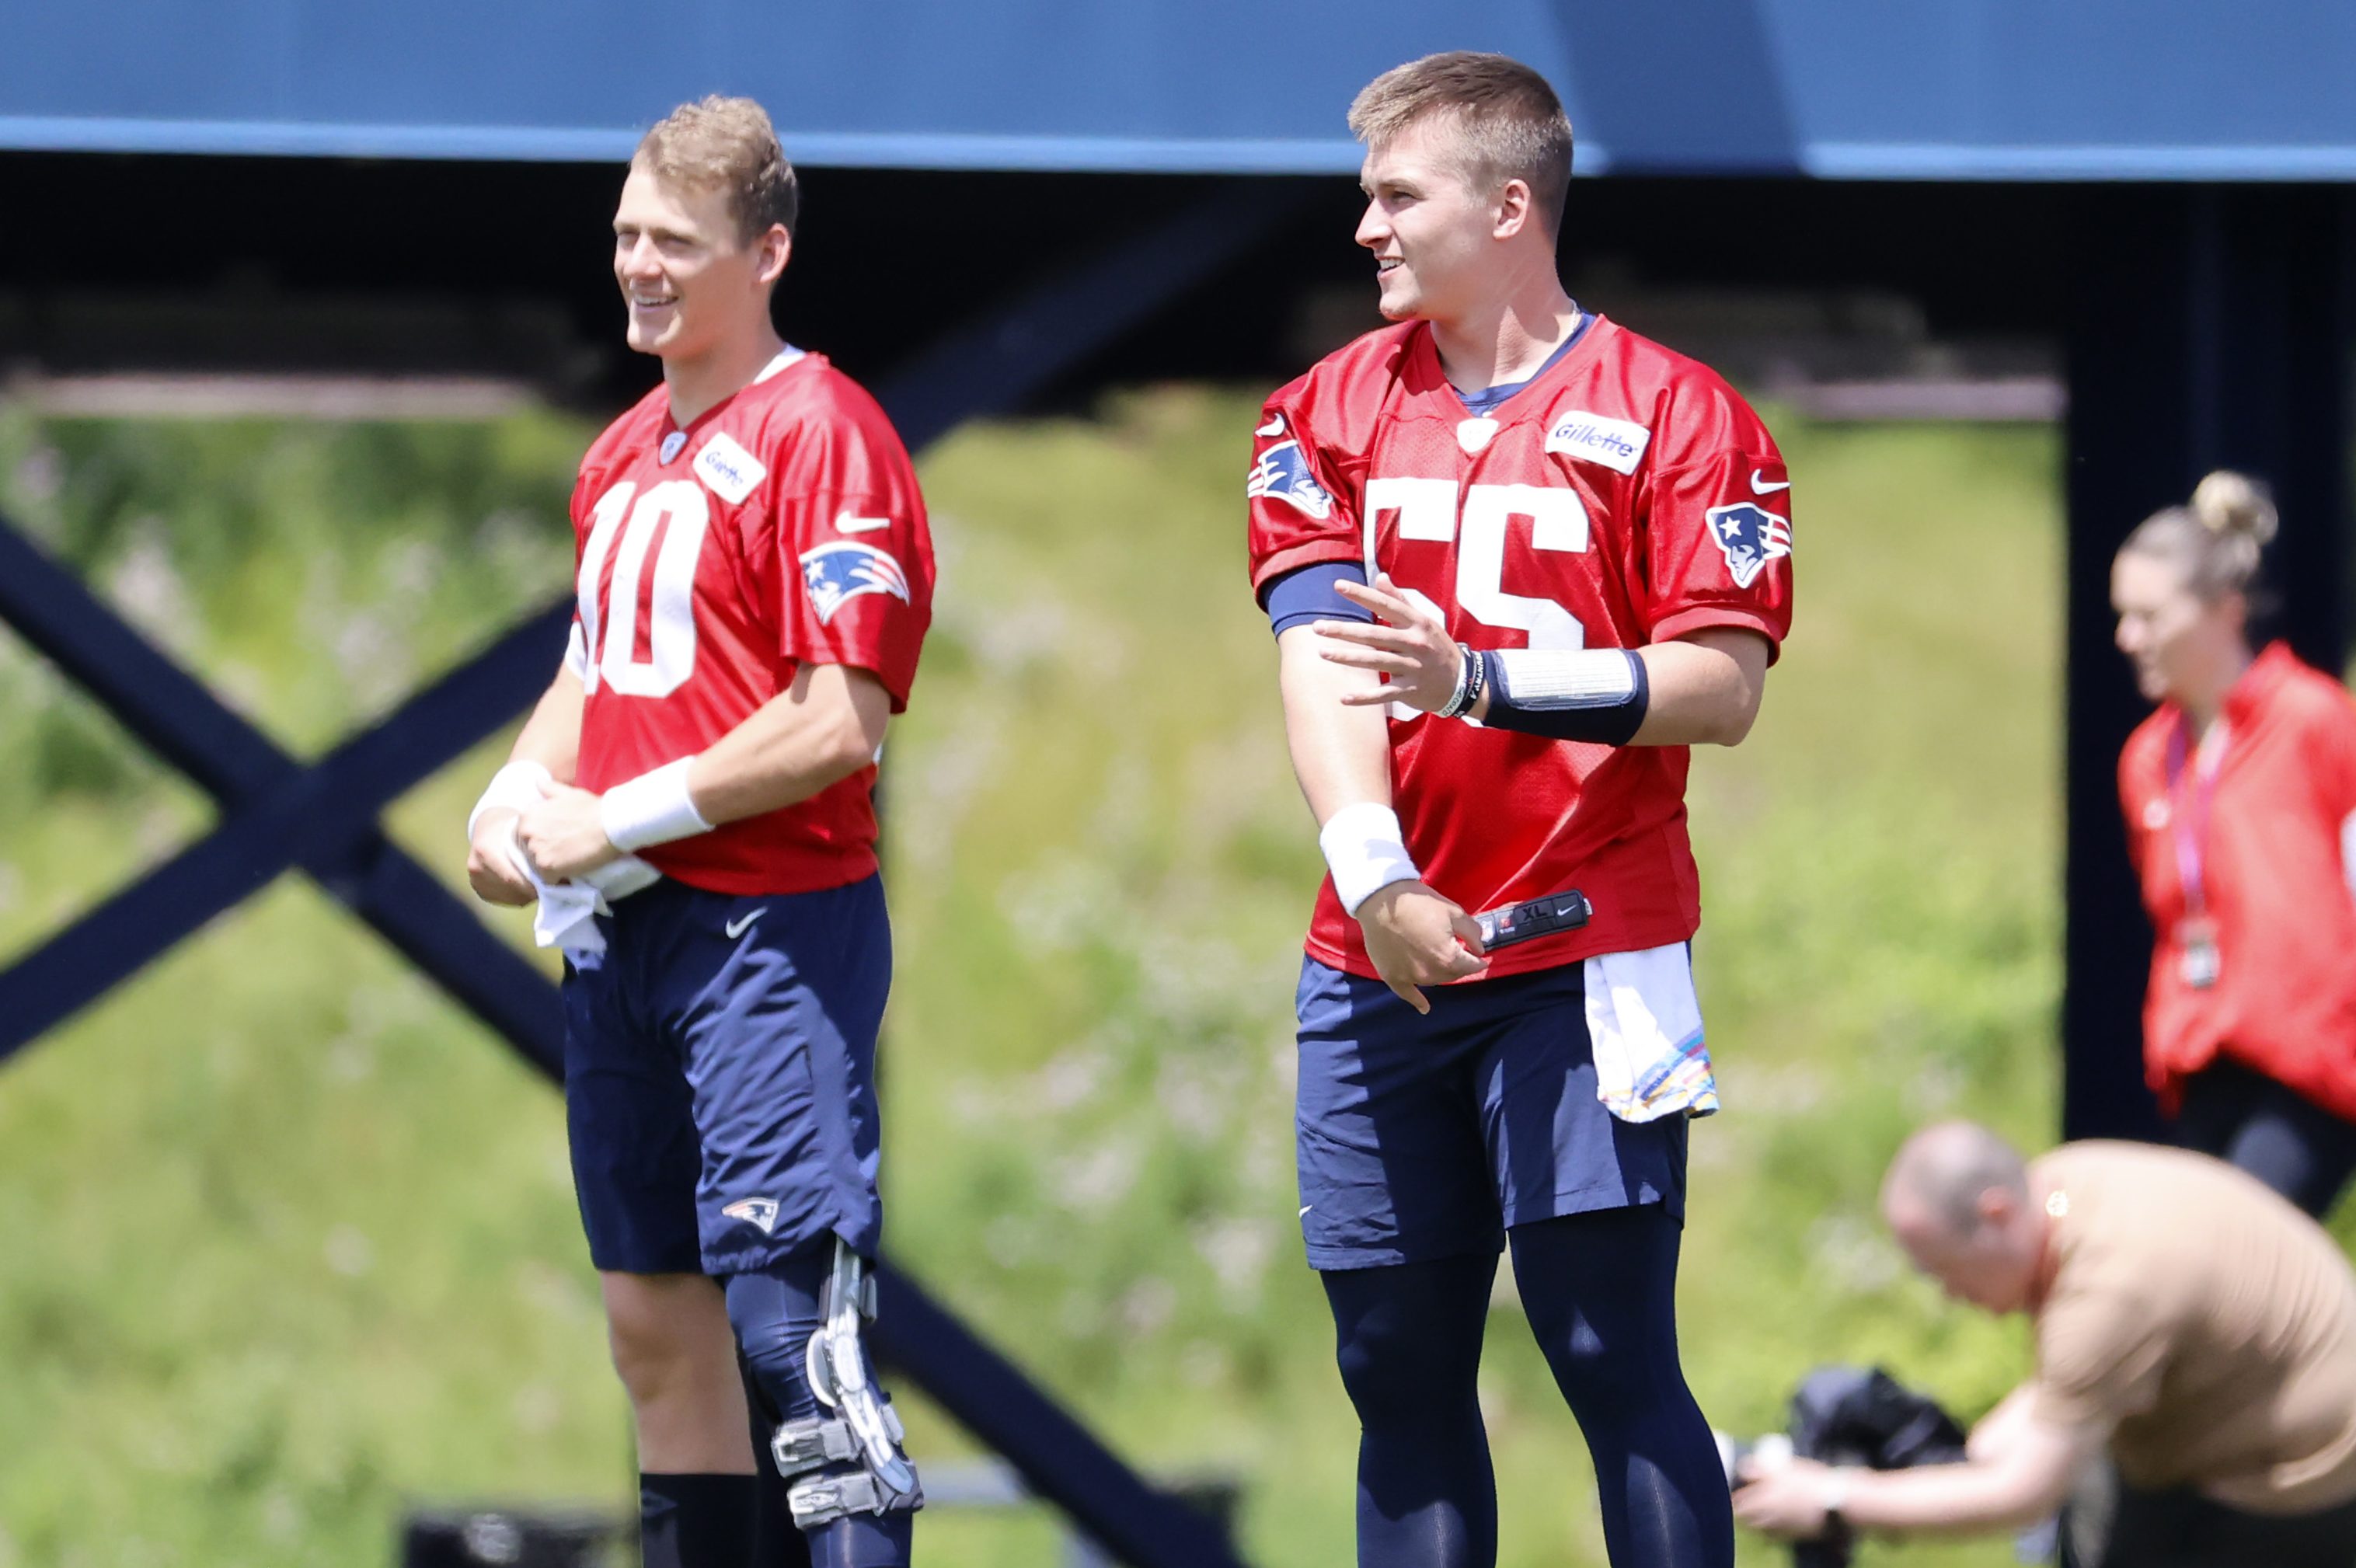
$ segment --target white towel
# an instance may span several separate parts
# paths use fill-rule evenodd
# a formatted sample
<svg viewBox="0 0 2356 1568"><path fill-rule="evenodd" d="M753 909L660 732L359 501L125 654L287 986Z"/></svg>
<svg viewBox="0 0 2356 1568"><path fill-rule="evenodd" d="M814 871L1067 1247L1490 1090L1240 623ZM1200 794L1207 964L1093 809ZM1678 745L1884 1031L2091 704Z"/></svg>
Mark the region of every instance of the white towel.
<svg viewBox="0 0 2356 1568"><path fill-rule="evenodd" d="M1616 1118L1632 1123L1644 1123L1679 1111L1697 1117L1719 1110L1719 1101L1685 944L1674 944L1645 950L1590 957L1584 963L1585 1006L1598 1077L1598 1097Z"/></svg>
<svg viewBox="0 0 2356 1568"><path fill-rule="evenodd" d="M596 914L611 912L612 903L648 886L661 875L650 864L628 853L574 881L548 882L536 871L511 829L508 845L511 863L531 884L538 896L533 928L536 945L560 947L577 967L593 967L605 952L605 940L594 923Z"/></svg>

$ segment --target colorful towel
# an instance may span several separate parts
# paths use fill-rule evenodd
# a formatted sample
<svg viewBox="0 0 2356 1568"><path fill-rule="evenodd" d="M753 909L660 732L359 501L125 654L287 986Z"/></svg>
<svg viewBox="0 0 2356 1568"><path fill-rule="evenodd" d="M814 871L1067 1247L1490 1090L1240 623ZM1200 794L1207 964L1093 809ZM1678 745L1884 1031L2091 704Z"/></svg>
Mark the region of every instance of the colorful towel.
<svg viewBox="0 0 2356 1568"><path fill-rule="evenodd" d="M1585 961L1586 1011L1598 1075L1598 1098L1620 1120L1642 1124L1678 1111L1698 1117L1719 1110L1718 1093L1693 983L1688 950L1682 943L1645 950L1591 957Z"/></svg>

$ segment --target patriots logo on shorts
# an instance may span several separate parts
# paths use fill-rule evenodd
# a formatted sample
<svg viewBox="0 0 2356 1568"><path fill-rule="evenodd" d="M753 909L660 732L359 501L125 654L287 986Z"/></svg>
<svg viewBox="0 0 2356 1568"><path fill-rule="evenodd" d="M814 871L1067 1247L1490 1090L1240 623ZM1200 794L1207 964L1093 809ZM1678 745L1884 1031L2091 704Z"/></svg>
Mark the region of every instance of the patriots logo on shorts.
<svg viewBox="0 0 2356 1568"><path fill-rule="evenodd" d="M887 593L907 603L911 598L907 576L896 559L885 550L863 542L846 540L821 544L799 557L807 594L821 623L826 623L844 602L865 593Z"/></svg>
<svg viewBox="0 0 2356 1568"><path fill-rule="evenodd" d="M766 1233L773 1232L780 1209L778 1201L769 1199L757 1198L739 1200L723 1207L723 1215L750 1223Z"/></svg>
<svg viewBox="0 0 2356 1568"><path fill-rule="evenodd" d="M1789 520L1748 501L1710 508L1704 514L1712 539L1725 556L1733 582L1740 588L1750 588L1770 560L1790 555L1793 547Z"/></svg>
<svg viewBox="0 0 2356 1568"><path fill-rule="evenodd" d="M1332 497L1313 476L1297 439L1278 443L1261 453L1253 465L1248 484L1248 498L1267 497L1286 502L1299 511L1321 520L1331 515Z"/></svg>

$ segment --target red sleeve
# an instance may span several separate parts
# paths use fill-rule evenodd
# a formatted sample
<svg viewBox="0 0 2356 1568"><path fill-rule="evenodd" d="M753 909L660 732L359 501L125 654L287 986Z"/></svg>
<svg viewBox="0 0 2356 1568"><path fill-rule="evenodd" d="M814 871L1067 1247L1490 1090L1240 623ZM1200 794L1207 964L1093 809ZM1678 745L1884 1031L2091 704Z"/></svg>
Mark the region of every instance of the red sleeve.
<svg viewBox="0 0 2356 1568"><path fill-rule="evenodd" d="M851 405L847 398L819 418L798 422L770 487L780 656L797 663L854 665L874 674L888 689L894 712L905 709L928 622L935 572L927 519L911 462L879 407Z"/></svg>
<svg viewBox="0 0 2356 1568"><path fill-rule="evenodd" d="M1646 641L1664 642L1703 627L1728 626L1755 630L1769 639L1772 659L1791 626L1793 544L1790 479L1783 458L1762 423L1737 394L1714 379L1681 388L1665 421L1668 435L1640 493L1647 593L1644 610Z"/></svg>
<svg viewBox="0 0 2356 1568"><path fill-rule="evenodd" d="M579 469L567 508L574 533L574 570L568 580L573 582L576 598L581 559L589 533L594 490L603 484L603 469L591 467L594 448ZM584 631L577 602L561 667L586 683L588 675Z"/></svg>
<svg viewBox="0 0 2356 1568"><path fill-rule="evenodd" d="M2117 787L2129 864L2141 881L2145 832L2142 822L2142 807L2137 799L2136 737L2132 734L2121 752L2117 767Z"/></svg>
<svg viewBox="0 0 2356 1568"><path fill-rule="evenodd" d="M1342 463L1317 440L1301 382L1297 381L1269 400L1254 434L1253 460L1247 485L1250 580L1257 595L1274 579L1301 567L1327 561L1364 560L1365 549L1354 493L1348 486Z"/></svg>
<svg viewBox="0 0 2356 1568"><path fill-rule="evenodd" d="M576 566L587 536L594 502L594 492L602 483L604 472L602 466L594 466L597 452L594 448L576 471L576 478L568 503L568 511L574 533Z"/></svg>
<svg viewBox="0 0 2356 1568"><path fill-rule="evenodd" d="M2335 828L2356 813L2356 701L2351 701L2343 692L2329 692L2329 731L2324 751L2324 789Z"/></svg>

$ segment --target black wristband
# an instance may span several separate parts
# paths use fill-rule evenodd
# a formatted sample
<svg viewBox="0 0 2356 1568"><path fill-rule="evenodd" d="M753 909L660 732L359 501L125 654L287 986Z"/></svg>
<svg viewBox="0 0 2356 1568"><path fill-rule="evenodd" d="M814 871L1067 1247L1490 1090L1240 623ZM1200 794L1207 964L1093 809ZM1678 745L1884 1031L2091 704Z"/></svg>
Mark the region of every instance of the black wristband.
<svg viewBox="0 0 2356 1568"><path fill-rule="evenodd" d="M1464 645L1459 645L1461 656L1462 660L1457 688L1449 702L1434 711L1436 717L1454 719L1467 716L1477 707L1486 684L1486 669L1482 656Z"/></svg>

